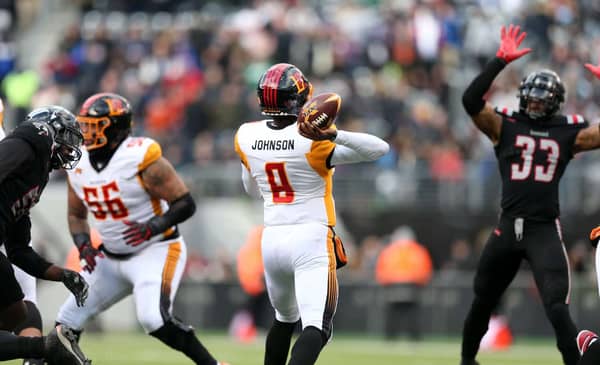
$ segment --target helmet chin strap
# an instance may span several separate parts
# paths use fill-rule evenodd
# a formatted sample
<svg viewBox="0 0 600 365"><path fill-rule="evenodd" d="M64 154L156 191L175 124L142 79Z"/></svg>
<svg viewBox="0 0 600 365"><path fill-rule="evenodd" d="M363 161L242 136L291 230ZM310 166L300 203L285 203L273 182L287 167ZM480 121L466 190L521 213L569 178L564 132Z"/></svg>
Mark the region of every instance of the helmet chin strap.
<svg viewBox="0 0 600 365"><path fill-rule="evenodd" d="M110 142L106 145L102 147L89 151L90 162L94 168L98 171L102 170L108 163L122 142L126 139L127 135L116 143L115 142L111 143Z"/></svg>

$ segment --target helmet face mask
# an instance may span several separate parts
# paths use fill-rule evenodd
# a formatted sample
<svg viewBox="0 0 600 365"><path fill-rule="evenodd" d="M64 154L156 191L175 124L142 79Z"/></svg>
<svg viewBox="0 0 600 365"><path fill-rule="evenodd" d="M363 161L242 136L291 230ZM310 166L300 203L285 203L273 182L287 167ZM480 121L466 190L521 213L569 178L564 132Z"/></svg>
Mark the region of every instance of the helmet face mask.
<svg viewBox="0 0 600 365"><path fill-rule="evenodd" d="M74 115L67 110L59 106L50 106L36 109L29 113L25 122L30 122L39 127L48 126L51 128L44 128L52 136L53 142L52 146L51 163L53 169L71 169L75 167L79 161L82 154L80 149L83 142L83 136Z"/></svg>
<svg viewBox="0 0 600 365"><path fill-rule="evenodd" d="M110 147L111 142L120 142L130 133L132 122L132 111L129 102L123 97L119 95L110 93L99 93L91 96L84 102L78 114L77 119L82 131L84 138L84 144L87 150L96 152L106 146Z"/></svg>
<svg viewBox="0 0 600 365"><path fill-rule="evenodd" d="M285 63L280 63L272 66L262 75L258 83L257 92L259 104L263 115L278 117L279 116L297 116L301 108L304 104L312 95L312 85L306 78L298 68L293 65Z"/></svg>
<svg viewBox="0 0 600 365"><path fill-rule="evenodd" d="M519 106L520 111L533 119L541 119L550 118L559 111L565 99L565 88L557 74L550 70L541 70L529 74L521 83L519 87L519 96L520 101Z"/></svg>

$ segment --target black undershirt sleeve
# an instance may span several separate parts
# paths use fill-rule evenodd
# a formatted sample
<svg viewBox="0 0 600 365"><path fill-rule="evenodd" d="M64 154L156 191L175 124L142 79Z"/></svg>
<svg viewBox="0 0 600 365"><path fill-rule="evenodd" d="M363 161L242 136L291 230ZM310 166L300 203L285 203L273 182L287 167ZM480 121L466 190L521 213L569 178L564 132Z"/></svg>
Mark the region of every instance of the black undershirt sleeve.
<svg viewBox="0 0 600 365"><path fill-rule="evenodd" d="M506 65L505 61L497 57L495 57L487 63L481 73L472 81L463 94L462 102L465 109L469 115L476 115L484 108L485 104L483 97L490 87L495 78L503 69Z"/></svg>
<svg viewBox="0 0 600 365"><path fill-rule="evenodd" d="M163 232L172 226L182 222L189 218L195 213L196 207L194 200L189 192L169 204L170 205L169 210L162 215L153 217L148 223L151 227L153 234L157 234Z"/></svg>
<svg viewBox="0 0 600 365"><path fill-rule="evenodd" d="M7 257L11 262L32 276L43 279L45 271L52 265L36 253L29 244L31 239L31 224L29 216L25 216L20 219L9 228L5 244L7 251Z"/></svg>

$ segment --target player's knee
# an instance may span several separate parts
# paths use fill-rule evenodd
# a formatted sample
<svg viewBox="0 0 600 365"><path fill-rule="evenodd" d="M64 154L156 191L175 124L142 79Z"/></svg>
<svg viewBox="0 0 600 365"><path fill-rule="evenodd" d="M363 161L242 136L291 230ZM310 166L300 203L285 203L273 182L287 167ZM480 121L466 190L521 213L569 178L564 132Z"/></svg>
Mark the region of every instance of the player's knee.
<svg viewBox="0 0 600 365"><path fill-rule="evenodd" d="M22 322L26 320L27 314L27 308L24 301L20 300L10 305L1 313L0 318L0 330L12 331Z"/></svg>
<svg viewBox="0 0 600 365"><path fill-rule="evenodd" d="M24 302L27 308L26 318L22 321L14 328L14 332L18 334L25 329L33 328L42 331L42 322L41 315L36 305L32 302L26 300Z"/></svg>

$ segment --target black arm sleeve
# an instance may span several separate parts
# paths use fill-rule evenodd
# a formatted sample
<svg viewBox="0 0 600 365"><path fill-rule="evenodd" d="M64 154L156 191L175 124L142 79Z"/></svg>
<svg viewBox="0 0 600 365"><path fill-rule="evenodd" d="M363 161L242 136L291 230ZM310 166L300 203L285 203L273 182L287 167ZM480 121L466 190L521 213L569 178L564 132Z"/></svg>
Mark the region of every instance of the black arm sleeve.
<svg viewBox="0 0 600 365"><path fill-rule="evenodd" d="M153 217L148 223L154 235L163 232L172 226L184 221L193 215L196 209L196 205L190 193L189 192L174 201L170 205L169 210L162 215Z"/></svg>
<svg viewBox="0 0 600 365"><path fill-rule="evenodd" d="M506 65L505 61L497 57L495 57L486 64L483 70L471 83L464 92L462 99L463 106L469 115L475 115L483 109L485 105L485 101L483 97L490 87L495 78L503 69Z"/></svg>
<svg viewBox="0 0 600 365"><path fill-rule="evenodd" d="M32 276L39 278L43 278L44 274L51 265L50 263L36 253L29 244L31 238L30 234L31 224L29 216L25 216L9 228L5 244L7 251L7 257L11 262Z"/></svg>
<svg viewBox="0 0 600 365"><path fill-rule="evenodd" d="M9 138L0 142L0 183L12 172L16 170L22 164L27 161L34 160L35 156L34 150L32 148L29 143L21 139L15 138Z"/></svg>

